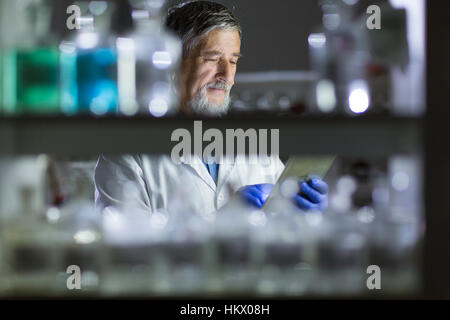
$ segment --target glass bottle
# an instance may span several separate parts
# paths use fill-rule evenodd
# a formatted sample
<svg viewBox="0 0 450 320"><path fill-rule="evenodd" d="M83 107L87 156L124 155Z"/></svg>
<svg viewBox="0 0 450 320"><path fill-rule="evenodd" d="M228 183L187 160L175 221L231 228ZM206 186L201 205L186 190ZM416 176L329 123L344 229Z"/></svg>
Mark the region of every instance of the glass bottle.
<svg viewBox="0 0 450 320"><path fill-rule="evenodd" d="M62 96L61 102L63 111L68 115L79 114L91 114L99 116L116 112L118 103L117 80L117 54L113 46L114 36L110 29L112 9L111 5L103 13L95 16L85 15L79 19L80 28L75 36L61 42L59 47L61 52L61 74Z"/></svg>

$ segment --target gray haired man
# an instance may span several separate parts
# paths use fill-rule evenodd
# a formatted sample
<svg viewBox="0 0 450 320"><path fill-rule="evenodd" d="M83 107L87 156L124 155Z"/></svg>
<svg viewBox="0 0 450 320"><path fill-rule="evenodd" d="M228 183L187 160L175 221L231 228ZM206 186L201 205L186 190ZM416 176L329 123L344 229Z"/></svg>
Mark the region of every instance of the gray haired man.
<svg viewBox="0 0 450 320"><path fill-rule="evenodd" d="M181 207L184 212L196 212L202 214L209 214L219 210L236 195L254 207L262 207L284 167L278 156L271 156L268 163L245 163L237 165L236 162L220 164L220 168L215 162L205 163L198 161L177 165L167 155L155 157L143 154L113 158L104 156L100 157L95 171L96 203L103 207L111 206L120 207L126 206L131 197L135 204L148 212L166 210L171 211L170 206ZM181 38L183 43L183 57L180 73L180 112L187 114L200 114L219 115L224 114L228 111L230 90L234 84L237 63L240 56L241 28L231 12L221 4L207 1L192 1L170 9L166 22L167 26ZM301 209L323 210L327 204L328 185L319 179L313 179L307 183L303 182L300 187L301 193L292 200ZM136 188L134 192L129 191L130 184Z"/></svg>
<svg viewBox="0 0 450 320"><path fill-rule="evenodd" d="M229 10L223 5L207 1L195 1L184 3L169 10L166 22L167 27L176 33L183 42L183 56L179 79L180 101L180 111L184 113L199 113L213 115L221 115L227 112L230 101L230 91L233 85L238 61L240 57L241 33L241 28L238 22Z"/></svg>

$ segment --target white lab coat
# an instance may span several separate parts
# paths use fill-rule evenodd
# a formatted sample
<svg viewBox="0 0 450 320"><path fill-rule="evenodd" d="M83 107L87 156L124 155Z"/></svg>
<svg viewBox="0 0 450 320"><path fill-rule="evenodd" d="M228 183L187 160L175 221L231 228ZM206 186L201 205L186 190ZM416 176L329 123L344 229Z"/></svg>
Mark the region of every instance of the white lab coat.
<svg viewBox="0 0 450 320"><path fill-rule="evenodd" d="M285 167L278 157L270 157L263 161L258 159L255 163L242 156L238 156L232 161L224 161L219 167L216 185L204 164L198 156L194 156L194 160L189 163L175 164L168 155L155 156L145 155L130 155L115 157L109 157L101 155L97 163L94 176L96 191L96 204L102 208L109 206L119 207L128 205L124 202L131 200L141 208L151 213L160 210L170 211L171 204L201 214L213 214L225 205L231 198L236 197L236 193L242 186L266 183L275 183Z"/></svg>

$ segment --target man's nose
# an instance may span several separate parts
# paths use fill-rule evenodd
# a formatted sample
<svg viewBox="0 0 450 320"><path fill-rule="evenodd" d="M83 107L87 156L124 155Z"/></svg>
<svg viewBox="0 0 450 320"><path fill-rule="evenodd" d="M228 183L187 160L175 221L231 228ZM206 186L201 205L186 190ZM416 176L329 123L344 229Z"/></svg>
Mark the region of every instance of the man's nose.
<svg viewBox="0 0 450 320"><path fill-rule="evenodd" d="M223 61L219 66L218 72L216 76L216 78L226 81L230 86L233 86L234 84L234 73L233 68L230 62L226 61Z"/></svg>

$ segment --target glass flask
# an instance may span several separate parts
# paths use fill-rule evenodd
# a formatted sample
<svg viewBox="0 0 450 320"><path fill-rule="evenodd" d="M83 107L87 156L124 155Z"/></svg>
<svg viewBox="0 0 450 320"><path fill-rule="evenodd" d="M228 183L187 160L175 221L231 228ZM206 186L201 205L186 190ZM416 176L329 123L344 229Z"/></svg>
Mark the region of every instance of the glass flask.
<svg viewBox="0 0 450 320"><path fill-rule="evenodd" d="M50 31L50 22L51 8L43 1L23 2L24 8L20 8L20 5L9 4L8 11L21 21L18 31L12 31L16 38L7 40L3 50L2 65L3 99L4 113L11 114L51 114L58 113L60 108L59 63L59 55L54 34Z"/></svg>
<svg viewBox="0 0 450 320"><path fill-rule="evenodd" d="M128 116L138 114L149 114L155 117L161 117L173 113L178 105L176 77L181 56L181 45L179 39L166 30L164 24L164 0L133 1L134 8L132 12L135 29L131 34L117 38L116 43L118 55L118 77L120 108L121 114Z"/></svg>

